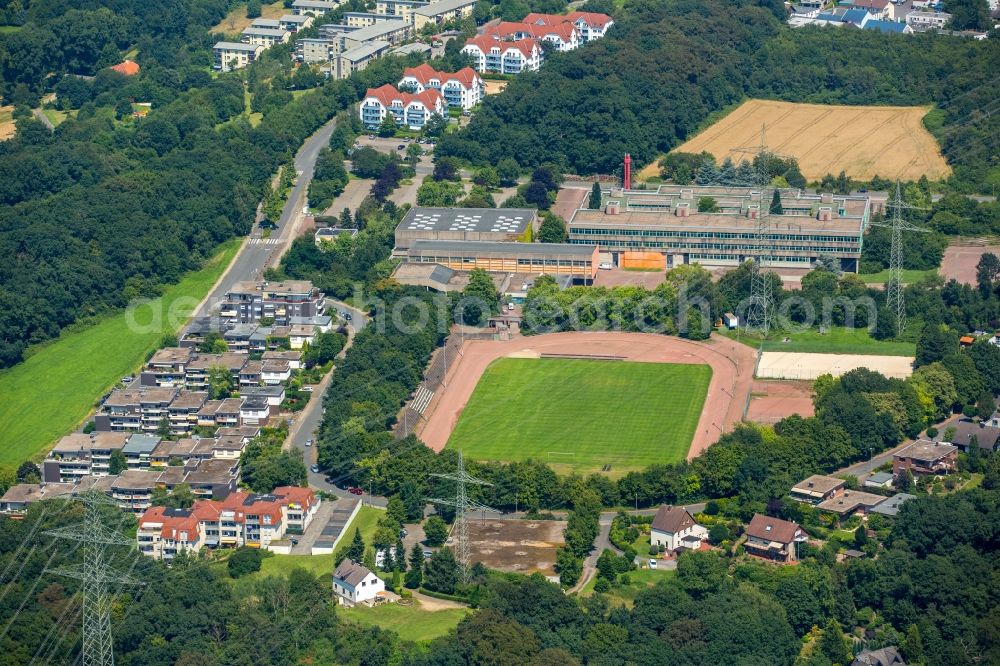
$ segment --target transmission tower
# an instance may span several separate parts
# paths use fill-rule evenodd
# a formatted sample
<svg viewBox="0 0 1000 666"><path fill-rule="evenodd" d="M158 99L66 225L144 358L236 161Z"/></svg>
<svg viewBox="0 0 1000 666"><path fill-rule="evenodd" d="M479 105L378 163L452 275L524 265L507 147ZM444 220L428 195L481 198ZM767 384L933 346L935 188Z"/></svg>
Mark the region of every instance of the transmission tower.
<svg viewBox="0 0 1000 666"><path fill-rule="evenodd" d="M886 205L894 210L889 221L871 222L872 226L884 227L891 229L891 241L889 275L889 279L886 284L887 306L896 310L896 325L897 336L905 330L907 324L904 291L902 281L903 248L902 235L904 231L921 233L928 233L930 230L911 224L903 218L903 210L924 210L924 209L906 204L902 197L900 184L897 180L895 195L892 201Z"/></svg>
<svg viewBox="0 0 1000 666"><path fill-rule="evenodd" d="M431 476L452 480L456 482L456 495L454 499L446 498L427 498L431 503L453 506L455 510L455 543L456 557L460 565L460 574L463 582L468 582L470 573L470 547L468 539L468 513L476 511L498 513L498 511L468 498L466 486L470 484L484 486L494 485L469 475L465 470L463 453L459 450L458 457L458 467L456 473L452 474L435 473Z"/></svg>
<svg viewBox="0 0 1000 666"><path fill-rule="evenodd" d="M751 154L756 157L756 162L753 182L747 184L758 188L760 199L753 240L750 296L744 316L744 329L748 332L752 330L760 332L765 337L769 334L774 307L770 281L764 269L765 263L770 260L770 204L774 189L770 187L771 177L768 162L770 158L792 159L791 156L778 154L768 149L766 139L766 126L762 124L759 146L735 148L730 152L741 156Z"/></svg>
<svg viewBox="0 0 1000 666"><path fill-rule="evenodd" d="M50 569L52 573L77 579L82 582L83 606L82 633L83 637L82 666L113 666L114 662L111 626L111 607L112 595L109 588L113 585L142 585L141 581L114 569L112 559L107 552L108 546L131 546L133 542L105 525L101 515L101 506L118 506L115 502L101 493L92 491L76 497L85 505L84 523L47 531L47 535L80 543L84 548L82 565L72 565Z"/></svg>

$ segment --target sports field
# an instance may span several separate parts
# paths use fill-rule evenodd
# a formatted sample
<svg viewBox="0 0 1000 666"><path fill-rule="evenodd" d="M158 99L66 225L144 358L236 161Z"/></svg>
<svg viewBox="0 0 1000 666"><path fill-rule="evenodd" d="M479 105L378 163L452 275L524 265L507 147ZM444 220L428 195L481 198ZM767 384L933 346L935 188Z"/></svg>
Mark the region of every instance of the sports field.
<svg viewBox="0 0 1000 666"><path fill-rule="evenodd" d="M700 416L712 372L708 365L701 365L545 358L500 358L485 370L449 439L447 446L460 449L473 459L509 461L531 459L547 462L558 468L582 472L601 471L619 473L657 463L684 461Z"/></svg>
<svg viewBox="0 0 1000 666"><path fill-rule="evenodd" d="M776 153L796 157L803 175L809 180L818 180L828 173L835 175L843 170L851 177L866 181L876 175L892 179L917 180L922 174L935 181L950 175L950 169L941 154L937 142L921 123L929 109L924 107L846 106L795 103L752 99L679 147L677 151L696 153L707 151L721 161L727 156L738 162L742 159L752 159L752 153L736 151L740 148L759 146L762 125L766 127L767 147Z"/></svg>
<svg viewBox="0 0 1000 666"><path fill-rule="evenodd" d="M167 287L161 297L135 313L135 320L145 328L142 332L132 332L127 313L119 313L82 330L65 332L60 338L36 350L22 363L0 374L0 394L5 398L0 403L0 467L14 468L26 459L38 457L45 448L79 424L94 406L95 402L124 375L137 369L166 333L172 332L169 316L153 320L154 313L170 313L174 307L181 313L190 311L187 301L198 302L205 296L228 265L241 245L237 238L223 244L217 254L200 270L188 274L178 284Z"/></svg>

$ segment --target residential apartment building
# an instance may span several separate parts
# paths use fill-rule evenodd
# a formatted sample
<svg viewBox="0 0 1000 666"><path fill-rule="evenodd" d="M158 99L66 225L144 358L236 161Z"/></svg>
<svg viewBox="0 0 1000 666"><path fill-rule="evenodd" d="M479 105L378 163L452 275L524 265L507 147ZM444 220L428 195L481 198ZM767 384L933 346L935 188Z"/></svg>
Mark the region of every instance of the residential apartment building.
<svg viewBox="0 0 1000 666"><path fill-rule="evenodd" d="M308 64L331 61L334 57L334 41L321 37L319 38L303 38L296 41L295 46L295 58L299 61Z"/></svg>
<svg viewBox="0 0 1000 666"><path fill-rule="evenodd" d="M893 473L897 478L909 471L913 476L946 473L956 470L958 448L951 444L926 440L918 440L893 455Z"/></svg>
<svg viewBox="0 0 1000 666"><path fill-rule="evenodd" d="M215 368L224 368L230 373L235 384L239 383L240 374L248 361L248 355L244 353L232 352L225 352L218 354L199 354L188 363L185 370L185 387L191 390L203 391L208 389L210 369Z"/></svg>
<svg viewBox="0 0 1000 666"><path fill-rule="evenodd" d="M278 20L279 29L285 30L291 33L295 33L301 30L312 26L314 19L311 15L299 15L292 14L281 16Z"/></svg>
<svg viewBox="0 0 1000 666"><path fill-rule="evenodd" d="M427 25L439 26L446 23L464 18L472 15L477 0L441 0L419 7L413 7L412 12L412 26L415 31L419 31Z"/></svg>
<svg viewBox="0 0 1000 666"><path fill-rule="evenodd" d="M481 73L490 72L506 74L518 74L524 71L537 71L541 65L542 57L542 51L537 41L530 39L525 39L514 41L502 41L492 37L483 35L468 39L461 52L473 58L475 70Z"/></svg>
<svg viewBox="0 0 1000 666"><path fill-rule="evenodd" d="M85 476L105 476L109 474L109 465L112 452L123 448L131 435L126 432L96 432L88 434L75 433L62 437L49 453L41 467L41 480L46 483L75 483Z"/></svg>
<svg viewBox="0 0 1000 666"><path fill-rule="evenodd" d="M133 389L115 390L105 401L94 418L95 430L99 432L118 431L133 431L154 432L159 426L161 420L168 417L168 407L178 393L178 389L171 387L144 387L137 390Z"/></svg>
<svg viewBox="0 0 1000 666"><path fill-rule="evenodd" d="M933 11L912 11L906 15L905 21L914 31L939 30L943 30L951 19L951 14L945 12Z"/></svg>
<svg viewBox="0 0 1000 666"><path fill-rule="evenodd" d="M365 69L369 63L385 54L392 46L388 41L374 40L367 43L347 49L335 57L334 77L338 79L345 79L355 72Z"/></svg>
<svg viewBox="0 0 1000 666"><path fill-rule="evenodd" d="M574 50L582 44L580 33L574 24L569 22L563 22L552 24L542 24L518 22L501 22L487 27L483 34L504 41L535 40L549 43L556 51L567 51Z"/></svg>
<svg viewBox="0 0 1000 666"><path fill-rule="evenodd" d="M276 325L283 326L288 325L290 317L310 317L322 314L325 309L325 295L317 289L310 281L300 280L289 280L277 282L238 282L226 295L225 300L220 307L220 315L234 323L258 322L262 319L271 319Z"/></svg>
<svg viewBox="0 0 1000 666"><path fill-rule="evenodd" d="M232 547L249 546L267 549L273 542L281 540L289 533L300 534L309 526L320 505L320 500L307 488L279 487L270 495L258 495L242 492L233 492L221 500L198 500L189 510L165 510L161 507L150 507L140 516L136 539L140 552L155 559L168 560L182 550L194 552L205 546L225 546Z"/></svg>
<svg viewBox="0 0 1000 666"><path fill-rule="evenodd" d="M755 513L747 529L747 539L744 546L747 553L771 560L784 563L794 562L798 560L798 544L807 542L807 536L800 526L795 523Z"/></svg>
<svg viewBox="0 0 1000 666"><path fill-rule="evenodd" d="M193 349L181 347L166 347L156 351L146 364L145 368L140 374L140 386L171 387L183 386L187 364L197 355Z"/></svg>
<svg viewBox="0 0 1000 666"><path fill-rule="evenodd" d="M556 14L529 13L520 23L538 26L553 26L565 23L569 23L576 27L579 32L581 44L603 37L607 31L614 23L612 17L601 13L575 11L564 15Z"/></svg>
<svg viewBox="0 0 1000 666"><path fill-rule="evenodd" d="M285 43L289 40L291 33L278 27L258 27L252 26L245 29L241 32L241 42L253 45L260 45L265 48L269 48L279 43Z"/></svg>
<svg viewBox="0 0 1000 666"><path fill-rule="evenodd" d="M392 15L364 12L346 12L342 14L342 19L348 27L357 28L361 28L370 26L380 22L389 21L401 21L400 18Z"/></svg>
<svg viewBox="0 0 1000 666"><path fill-rule="evenodd" d="M484 95L484 84L482 79L471 67L466 67L454 73L440 72L425 64L405 69L402 78L397 85L400 90L408 88L417 94L429 89L438 90L442 95L447 108L458 108L466 112L481 102Z"/></svg>
<svg viewBox="0 0 1000 666"><path fill-rule="evenodd" d="M387 84L375 89L369 89L360 106L360 118L365 127L374 128L379 126L387 114L392 114L397 125L416 130L421 129L433 114L443 115L445 111L444 101L440 92L434 89L428 89L421 93L401 93L392 85Z"/></svg>
<svg viewBox="0 0 1000 666"><path fill-rule="evenodd" d="M318 17L337 8L340 3L336 1L326 0L294 0L291 6L294 15L308 15Z"/></svg>
<svg viewBox="0 0 1000 666"><path fill-rule="evenodd" d="M182 435L190 433L197 424L197 415L208 399L208 393L203 391L197 391L181 390L168 406L167 411L171 435Z"/></svg>
<svg viewBox="0 0 1000 666"><path fill-rule="evenodd" d="M265 48L263 45L238 42L228 42L222 41L215 44L213 48L214 66L215 71L225 72L246 67L257 59Z"/></svg>
<svg viewBox="0 0 1000 666"><path fill-rule="evenodd" d="M379 14L393 16L398 18L412 25L414 20L412 15L414 10L431 4L425 0L377 0L375 11Z"/></svg>

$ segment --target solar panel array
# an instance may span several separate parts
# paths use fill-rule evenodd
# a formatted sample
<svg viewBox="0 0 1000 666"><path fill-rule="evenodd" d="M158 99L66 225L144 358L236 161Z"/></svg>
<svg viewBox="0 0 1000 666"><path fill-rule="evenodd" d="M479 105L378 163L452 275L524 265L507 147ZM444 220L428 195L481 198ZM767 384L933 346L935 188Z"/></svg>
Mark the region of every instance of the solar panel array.
<svg viewBox="0 0 1000 666"><path fill-rule="evenodd" d="M519 231L525 223L526 219L524 215L510 215L503 213L489 215L490 219L484 223L484 213L457 213L442 222L442 212L416 212L406 225L406 230L421 231L446 230L451 231L488 231L496 233L514 233Z"/></svg>

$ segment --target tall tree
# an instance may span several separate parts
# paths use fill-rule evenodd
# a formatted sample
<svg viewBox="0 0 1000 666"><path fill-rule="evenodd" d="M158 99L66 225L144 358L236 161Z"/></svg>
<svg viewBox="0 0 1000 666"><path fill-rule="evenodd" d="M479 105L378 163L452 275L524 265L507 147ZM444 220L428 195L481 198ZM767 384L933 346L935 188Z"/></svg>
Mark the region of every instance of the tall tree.
<svg viewBox="0 0 1000 666"><path fill-rule="evenodd" d="M359 528L356 528L352 541L345 554L346 558L350 559L356 563L361 563L364 557L365 551L365 544Z"/></svg>
<svg viewBox="0 0 1000 666"><path fill-rule="evenodd" d="M601 208L602 194L600 186L598 182L594 182L590 194L588 207L592 210L598 210Z"/></svg>
<svg viewBox="0 0 1000 666"><path fill-rule="evenodd" d="M778 189L774 189L770 205L769 212L775 215L783 215L783 209L781 201L781 197L780 193Z"/></svg>

